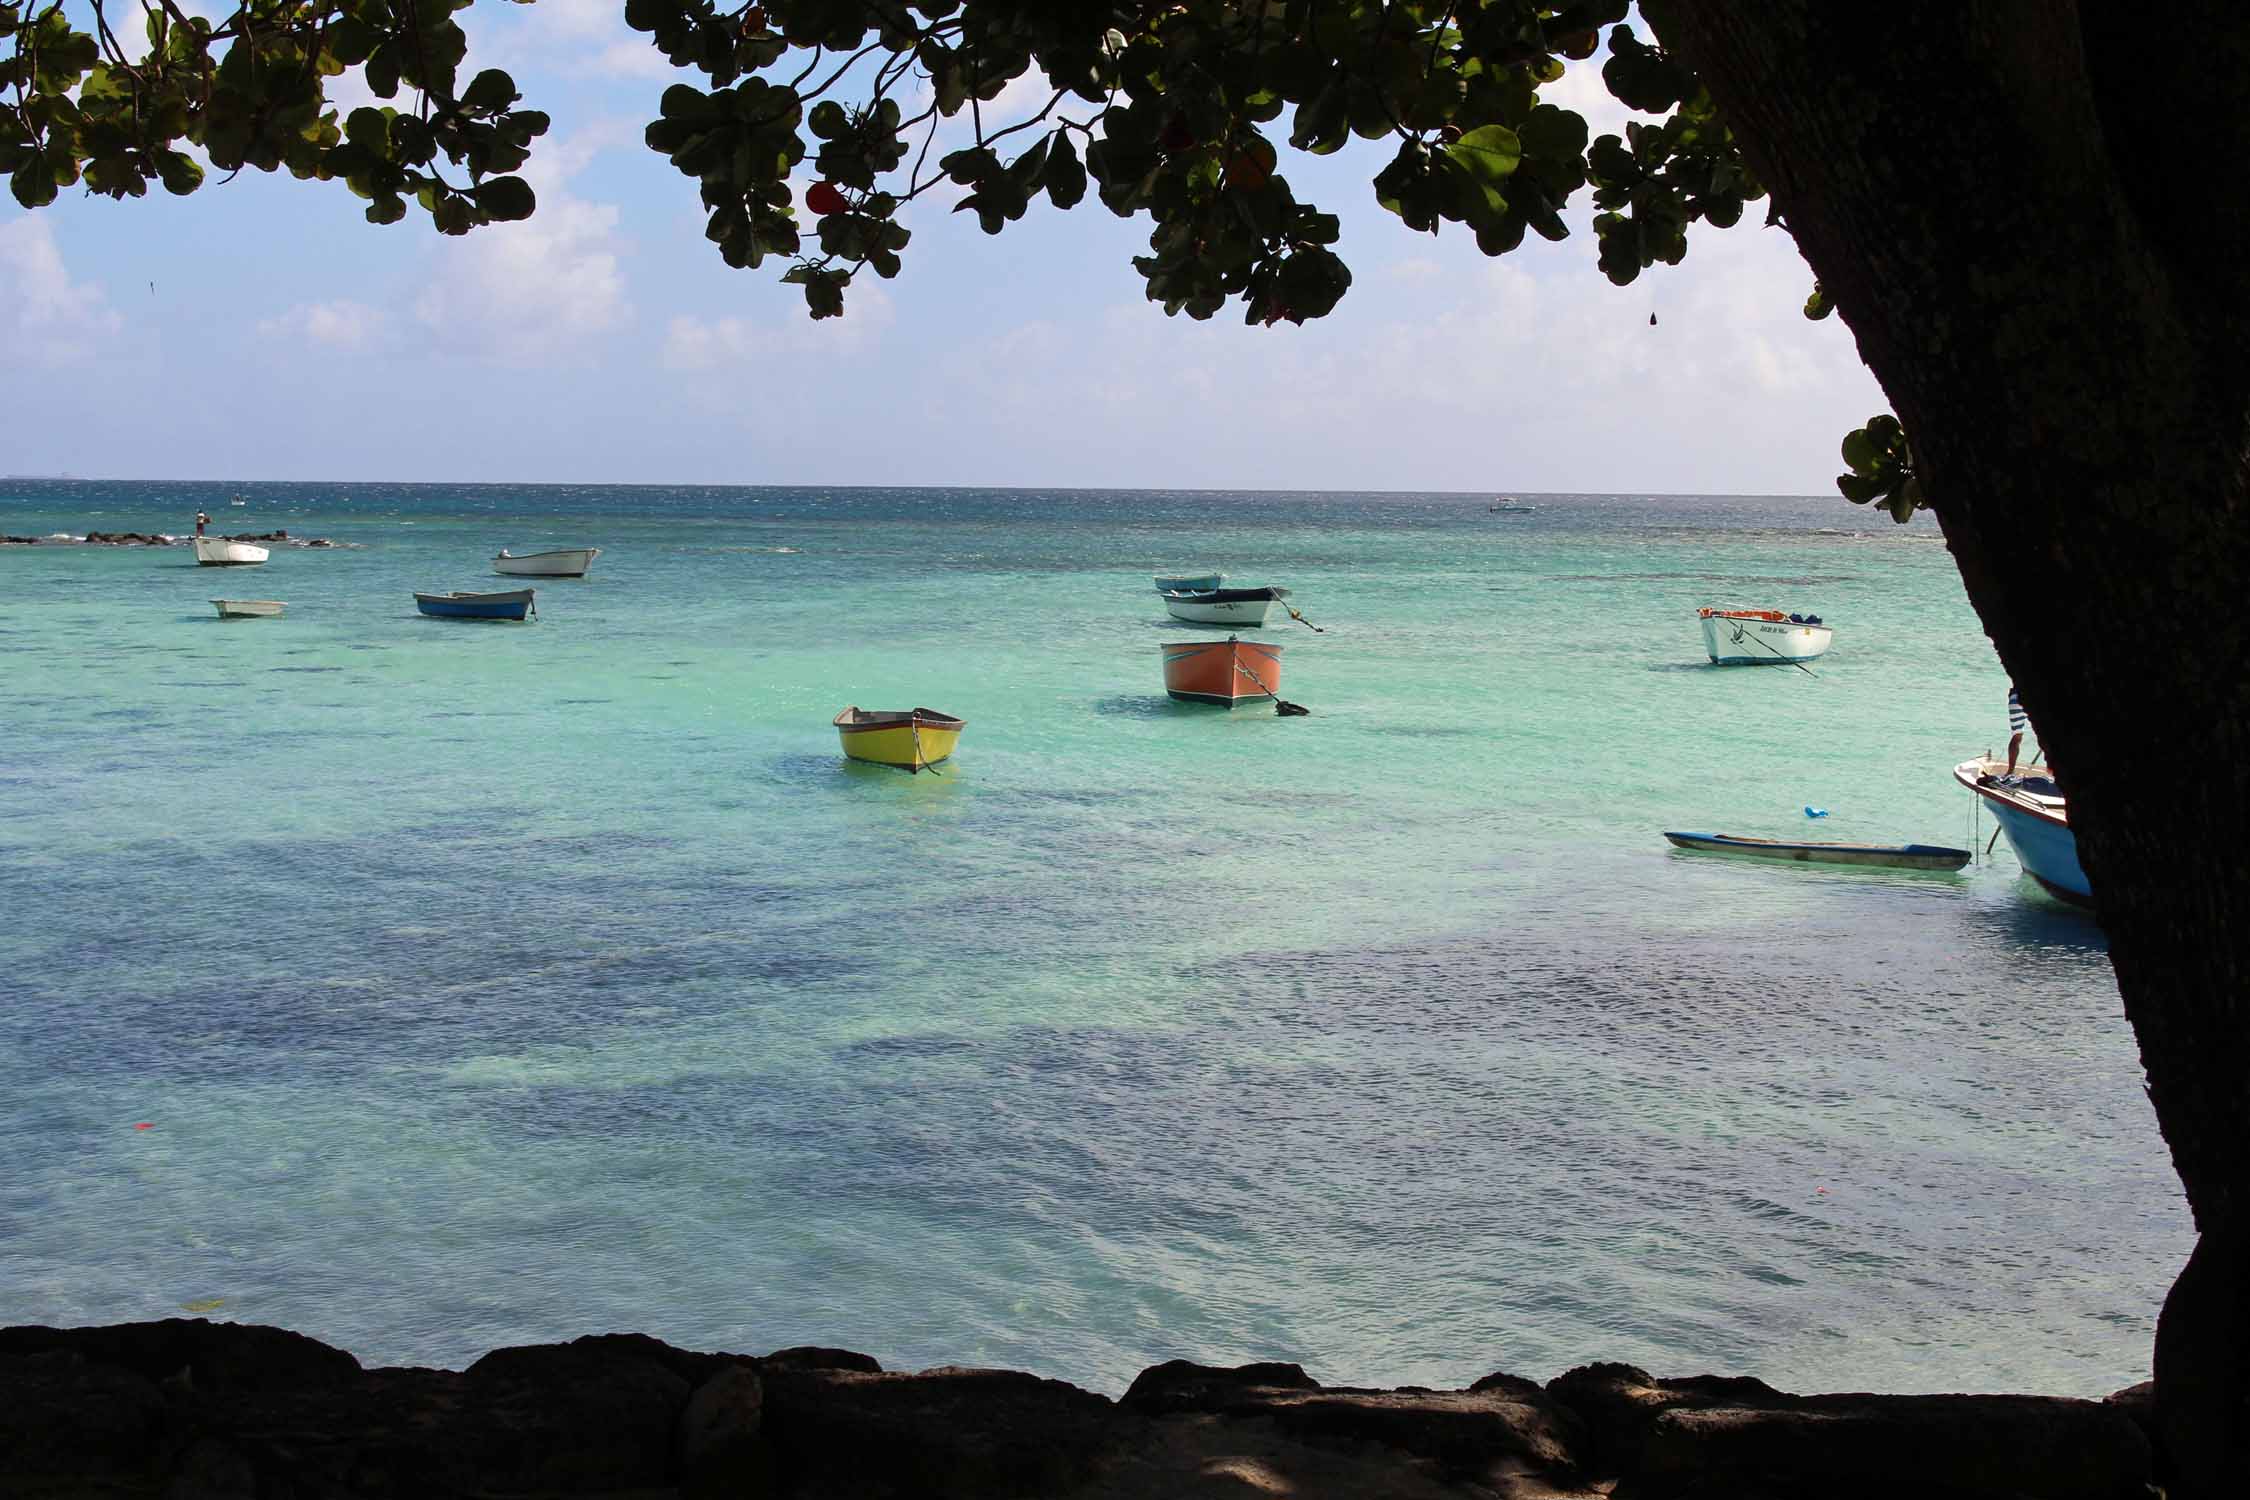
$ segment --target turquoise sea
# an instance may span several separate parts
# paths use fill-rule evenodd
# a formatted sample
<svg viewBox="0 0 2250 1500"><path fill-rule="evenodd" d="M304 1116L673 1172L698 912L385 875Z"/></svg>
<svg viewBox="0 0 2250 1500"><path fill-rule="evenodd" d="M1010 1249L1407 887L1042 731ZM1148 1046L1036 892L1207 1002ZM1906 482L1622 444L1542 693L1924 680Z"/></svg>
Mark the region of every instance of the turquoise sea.
<svg viewBox="0 0 2250 1500"><path fill-rule="evenodd" d="M0 481L0 533L216 529L334 538L252 570L196 569L185 548L0 547L0 1323L113 1321L194 1311L304 1329L375 1362L459 1365L491 1346L631 1327L700 1348L848 1345L902 1368L952 1361L1028 1368L1112 1392L1157 1359L1296 1359L1326 1381L1459 1385L1498 1368L1542 1378L1591 1358L1758 1375L1786 1388L2103 1392L2146 1376L2154 1313L2191 1240L2096 926L2030 890L2003 847L1959 877L1763 865L1672 851L1663 828L1964 845L1989 838L1948 768L2005 739L2004 679L1932 524L1897 527L1833 499L1524 495L1535 512L1494 516L1481 496ZM1288 587L1322 635L1275 617L1295 718L1172 704L1161 693L1157 643L1200 633L1165 619L1147 575L1211 567ZM497 548L599 544L593 576L539 586L540 621L523 627L424 620L411 590L489 587ZM1838 631L1817 673L1704 665L1693 610L1707 603L1817 611ZM843 706L940 708L970 721L945 775L843 763L829 719ZM219 622L217 594L286 599L282 619Z"/></svg>

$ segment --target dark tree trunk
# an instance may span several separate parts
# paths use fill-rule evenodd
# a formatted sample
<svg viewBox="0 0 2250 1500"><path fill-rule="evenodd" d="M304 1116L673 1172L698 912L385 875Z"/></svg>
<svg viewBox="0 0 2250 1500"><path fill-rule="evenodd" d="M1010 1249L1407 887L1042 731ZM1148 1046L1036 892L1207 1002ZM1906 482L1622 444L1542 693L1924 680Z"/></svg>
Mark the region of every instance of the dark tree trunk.
<svg viewBox="0 0 2250 1500"><path fill-rule="evenodd" d="M2250 127L2238 93L2250 69L2250 9L2233 0L2190 0L2156 14L2109 0L1897 0L1871 5L1827 0L1642 0L1657 35L1703 77L1903 422L1970 596L2029 709L2065 790L2155 1107L2201 1238L2166 1305L2157 1340L2158 1423L2178 1496L2250 1495L2250 1172L2250 670L2250 198L2240 186Z"/></svg>

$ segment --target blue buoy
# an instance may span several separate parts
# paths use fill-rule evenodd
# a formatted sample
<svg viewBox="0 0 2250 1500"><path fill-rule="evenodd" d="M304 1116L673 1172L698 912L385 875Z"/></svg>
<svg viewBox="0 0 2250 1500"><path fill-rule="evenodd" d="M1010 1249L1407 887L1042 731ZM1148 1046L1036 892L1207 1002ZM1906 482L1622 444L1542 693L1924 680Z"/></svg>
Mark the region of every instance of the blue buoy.
<svg viewBox="0 0 2250 1500"><path fill-rule="evenodd" d="M1826 808L1818 808L1808 805L1803 810L1806 817L1810 819L1824 818L1830 815Z"/></svg>

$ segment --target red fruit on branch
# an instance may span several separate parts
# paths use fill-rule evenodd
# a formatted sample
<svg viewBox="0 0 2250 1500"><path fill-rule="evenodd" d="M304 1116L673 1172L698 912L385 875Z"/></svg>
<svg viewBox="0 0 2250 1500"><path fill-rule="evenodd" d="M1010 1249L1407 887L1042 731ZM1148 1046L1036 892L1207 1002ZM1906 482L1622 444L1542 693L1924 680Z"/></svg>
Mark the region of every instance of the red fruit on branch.
<svg viewBox="0 0 2250 1500"><path fill-rule="evenodd" d="M829 182L820 182L812 185L807 191L805 197L806 206L816 214L825 215L846 212L849 208L849 203L843 192Z"/></svg>

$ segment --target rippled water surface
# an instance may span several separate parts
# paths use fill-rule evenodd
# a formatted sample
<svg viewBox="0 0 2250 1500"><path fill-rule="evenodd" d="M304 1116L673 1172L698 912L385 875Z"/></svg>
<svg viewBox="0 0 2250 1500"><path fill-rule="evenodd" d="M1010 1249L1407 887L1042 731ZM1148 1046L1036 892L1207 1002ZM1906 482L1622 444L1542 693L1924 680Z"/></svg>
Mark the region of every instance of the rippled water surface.
<svg viewBox="0 0 2250 1500"><path fill-rule="evenodd" d="M1755 1374L1791 1388L2108 1390L2144 1376L2155 1309L2190 1240L2096 928L2030 891L2003 847L1960 877L1769 866L1671 851L1662 828L1965 845L1988 838L1947 768L2004 738L2004 680L1932 527L1896 528L1833 500L1529 496L1530 514L1491 515L1485 497L0 482L0 533L185 530L199 504L230 530L334 538L252 570L195 569L183 548L0 547L0 1322L118 1320L195 1308L313 1331L373 1361L461 1364L489 1346L630 1326L698 1347L856 1346L896 1365L1007 1363L1113 1391L1158 1358L1296 1358L1324 1380L1458 1385L1499 1367L1542 1378L1590 1358ZM1173 705L1162 696L1156 644L1199 633L1165 620L1147 573L1207 567L1287 586L1323 635L1283 622L1284 691L1310 718ZM590 579L542 583L534 626L463 625L419 618L411 590L493 586L484 558L543 544L600 544ZM1817 673L1705 666L1692 611L1706 602L1819 611L1838 631ZM939 707L971 723L949 774L914 776L841 762L828 720L842 705ZM220 623L218 593L286 599L284 618Z"/></svg>

